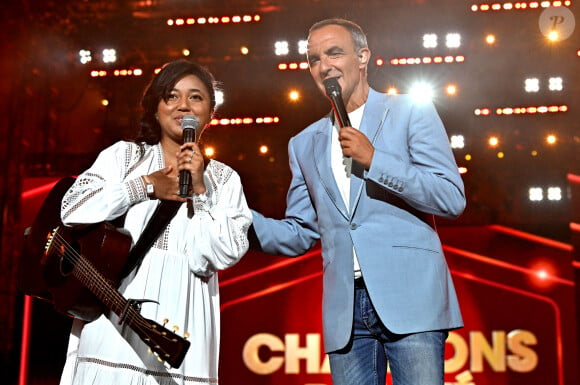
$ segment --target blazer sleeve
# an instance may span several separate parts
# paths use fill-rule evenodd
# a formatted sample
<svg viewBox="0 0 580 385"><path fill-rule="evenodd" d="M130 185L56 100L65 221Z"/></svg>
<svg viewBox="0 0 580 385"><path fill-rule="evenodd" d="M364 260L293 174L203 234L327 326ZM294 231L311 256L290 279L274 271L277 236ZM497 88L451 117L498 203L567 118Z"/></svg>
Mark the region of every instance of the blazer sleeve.
<svg viewBox="0 0 580 385"><path fill-rule="evenodd" d="M292 177L287 196L287 206L284 219L267 218L256 211L252 211L253 219L253 228L260 247L265 253L289 256L300 256L313 247L319 238L316 212L314 208L293 146L294 138L290 140L288 147L289 160Z"/></svg>
<svg viewBox="0 0 580 385"><path fill-rule="evenodd" d="M405 97L391 107L391 119L386 119L387 125L380 130L385 142L401 140L395 151L376 147L370 168L366 177L401 198L413 207L423 212L449 218L455 218L463 212L466 202L463 183L454 158L444 126L432 103L415 103Z"/></svg>

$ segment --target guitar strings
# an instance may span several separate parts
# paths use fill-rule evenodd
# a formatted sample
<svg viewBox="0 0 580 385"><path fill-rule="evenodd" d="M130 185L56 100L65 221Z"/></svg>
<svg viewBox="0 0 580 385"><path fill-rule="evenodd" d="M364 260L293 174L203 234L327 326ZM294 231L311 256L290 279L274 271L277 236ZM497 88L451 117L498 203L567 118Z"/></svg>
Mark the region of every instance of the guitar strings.
<svg viewBox="0 0 580 385"><path fill-rule="evenodd" d="M122 311L118 309L124 309L128 301L115 289L111 285L86 257L85 258L74 249L61 235L57 229L54 233L52 239L47 248L47 254L50 249L50 243L55 243L56 248L64 247L63 258L73 264L73 274L77 279L82 280L74 274L75 270L78 272L95 276L101 287L93 285L93 288L105 294L106 300L112 300L111 307L118 305L117 309L111 309L118 315ZM140 313L132 306L128 306L126 310L127 312L125 319L129 321L130 326L137 327L141 330L149 330L150 328ZM113 294L110 298L102 289L108 289Z"/></svg>

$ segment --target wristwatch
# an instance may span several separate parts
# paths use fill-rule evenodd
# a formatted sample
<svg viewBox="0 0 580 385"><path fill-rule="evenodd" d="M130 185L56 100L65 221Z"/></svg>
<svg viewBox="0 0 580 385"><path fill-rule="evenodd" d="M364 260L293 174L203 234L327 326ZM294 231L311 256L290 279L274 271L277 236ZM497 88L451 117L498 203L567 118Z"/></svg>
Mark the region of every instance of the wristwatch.
<svg viewBox="0 0 580 385"><path fill-rule="evenodd" d="M154 185L151 183L150 182L146 176L143 176L143 180L145 184L146 193L149 198L153 197L154 193Z"/></svg>

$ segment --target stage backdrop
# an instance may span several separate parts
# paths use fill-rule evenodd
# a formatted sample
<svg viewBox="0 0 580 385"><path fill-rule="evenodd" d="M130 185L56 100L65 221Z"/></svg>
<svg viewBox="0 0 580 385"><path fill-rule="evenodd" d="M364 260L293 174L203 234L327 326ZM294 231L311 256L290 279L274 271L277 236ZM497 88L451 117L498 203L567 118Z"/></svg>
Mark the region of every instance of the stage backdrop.
<svg viewBox="0 0 580 385"><path fill-rule="evenodd" d="M500 226L478 227L441 227L440 232L463 312L465 327L450 334L446 348L445 385L502 385L506 384L547 385L566 385L578 383L574 288L571 246L519 232ZM322 270L320 252L318 248L301 257L293 259L249 252L237 266L221 274L222 326L221 384L286 385L331 385L328 360L323 350L321 315Z"/></svg>
<svg viewBox="0 0 580 385"><path fill-rule="evenodd" d="M571 246L499 226L463 227L440 226L439 230L462 307L465 327L450 334L446 349L445 385L569 385L578 383L578 363L575 296ZM285 258L250 252L236 266L220 273L222 321L220 379L221 385L331 385L328 360L323 350L321 319L322 270L320 248L316 248L300 258ZM28 372L32 380L37 373L43 378L54 377L56 382L62 366L70 319L47 310L48 305L35 300L31 325ZM50 179L26 180L26 190L23 195L23 226L30 224L54 181ZM53 353L46 355L48 345Z"/></svg>

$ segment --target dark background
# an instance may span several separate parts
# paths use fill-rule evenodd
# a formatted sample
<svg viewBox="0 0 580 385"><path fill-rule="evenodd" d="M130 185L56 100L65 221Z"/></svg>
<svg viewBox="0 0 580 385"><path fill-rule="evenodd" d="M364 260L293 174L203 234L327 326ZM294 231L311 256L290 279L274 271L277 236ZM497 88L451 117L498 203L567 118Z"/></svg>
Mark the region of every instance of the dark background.
<svg viewBox="0 0 580 385"><path fill-rule="evenodd" d="M578 32L559 42L549 42L541 33L538 22L543 8L494 12L471 12L472 2L461 0L316 0L211 0L162 0L32 1L5 1L1 8L0 75L0 207L2 211L0 250L0 299L3 304L0 314L0 364L8 379L17 376L22 296L13 287L22 239L23 220L20 199L26 179L75 175L90 165L99 151L114 142L135 135L140 116L139 99L154 70L170 60L181 58L184 47L192 52L188 58L209 67L221 84L226 102L218 108L218 118L277 116L279 124L215 125L204 133L204 144L216 147L216 158L234 167L241 175L249 205L271 216L282 216L289 177L286 147L289 138L330 110L328 101L316 90L307 70L278 71L279 62L306 61L295 49L297 41L306 38L309 26L319 19L336 16L348 18L360 24L367 33L373 58L383 58L386 65L378 66L373 59L369 67L369 81L374 88L384 92L392 85L404 93L415 80L425 80L435 85L435 104L450 135L465 135L466 148L454 151L459 165L468 168L464 177L468 200L467 212L453 224L470 225L499 224L569 243L571 202L566 175L579 172L580 137L578 108L580 48ZM32 353L38 369L59 374L69 319L52 313L44 303L35 306L36 333L40 333L49 346ZM261 22L168 27L166 19L176 17L227 16L260 14ZM474 109L542 105L568 105L568 112L484 117L474 115ZM464 55L465 63L396 66L389 65L390 58L434 56ZM529 202L528 189L533 186L561 186L563 193L561 201ZM142 68L144 76L91 78L90 70ZM429 51L422 47L423 33L438 33L440 46ZM444 35L450 32L461 33L461 48L449 49L444 46ZM274 56L274 41L289 40L291 53L285 57ZM111 47L117 49L117 63L102 64L99 51ZM561 76L564 80L563 92L547 91L548 77ZM540 92L525 93L524 78L540 78ZM80 48L93 51L93 61L84 66L77 61ZM459 87L457 96L446 96L443 88L451 82ZM486 142L491 134L500 137L500 146L492 150ZM299 91L302 99L293 103L287 98L291 88ZM486 45L484 39L487 33L496 34L496 45ZM546 134L555 134L558 139L555 146L545 144ZM259 145L268 145L269 154L259 154ZM250 49L248 56L239 54L242 44ZM504 151L505 158L497 158L497 151ZM567 7L577 15L576 4ZM110 101L107 107L101 105L102 98Z"/></svg>

